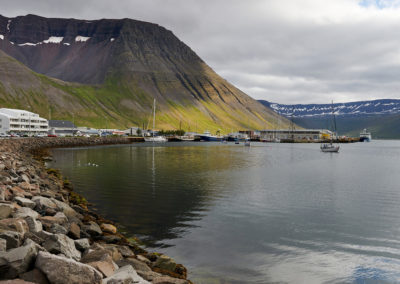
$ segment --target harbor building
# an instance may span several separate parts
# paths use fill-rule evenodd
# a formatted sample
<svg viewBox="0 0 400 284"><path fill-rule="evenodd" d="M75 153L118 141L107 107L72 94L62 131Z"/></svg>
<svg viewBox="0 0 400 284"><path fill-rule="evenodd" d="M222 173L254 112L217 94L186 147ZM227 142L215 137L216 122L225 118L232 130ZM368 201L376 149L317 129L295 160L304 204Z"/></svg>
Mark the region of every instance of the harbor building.
<svg viewBox="0 0 400 284"><path fill-rule="evenodd" d="M24 110L3 108L0 108L0 133L17 134L33 136L42 135L47 135L48 129L48 122L45 118L41 118L38 114Z"/></svg>
<svg viewBox="0 0 400 284"><path fill-rule="evenodd" d="M282 129L278 130L260 130L260 141L273 141L277 139L282 140L291 140L289 139L298 140L308 140L312 141L321 140L326 140L330 139L333 135L331 131L324 129L299 129L295 130L287 129Z"/></svg>
<svg viewBox="0 0 400 284"><path fill-rule="evenodd" d="M62 136L71 136L75 135L78 130L74 124L73 122L65 120L49 120L49 134L53 135Z"/></svg>

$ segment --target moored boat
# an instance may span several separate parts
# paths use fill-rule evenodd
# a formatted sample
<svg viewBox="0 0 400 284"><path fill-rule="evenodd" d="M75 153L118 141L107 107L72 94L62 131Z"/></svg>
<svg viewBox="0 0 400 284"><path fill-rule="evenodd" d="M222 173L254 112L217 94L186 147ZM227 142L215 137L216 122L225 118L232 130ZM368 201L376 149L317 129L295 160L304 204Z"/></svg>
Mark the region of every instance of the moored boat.
<svg viewBox="0 0 400 284"><path fill-rule="evenodd" d="M223 136L211 135L212 134L208 131L205 131L204 134L200 134L199 136L201 141L213 142L217 141L221 141L223 140Z"/></svg>
<svg viewBox="0 0 400 284"><path fill-rule="evenodd" d="M360 141L363 142L370 142L372 140L372 136L370 132L367 132L367 129L364 129L360 134Z"/></svg>

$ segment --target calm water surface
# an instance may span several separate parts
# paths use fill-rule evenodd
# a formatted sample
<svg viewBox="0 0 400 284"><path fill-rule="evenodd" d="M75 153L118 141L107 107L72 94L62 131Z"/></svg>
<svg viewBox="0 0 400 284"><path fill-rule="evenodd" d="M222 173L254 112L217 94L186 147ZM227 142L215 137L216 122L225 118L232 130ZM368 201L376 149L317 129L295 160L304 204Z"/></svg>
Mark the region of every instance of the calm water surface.
<svg viewBox="0 0 400 284"><path fill-rule="evenodd" d="M54 163L50 166L59 168L73 182L76 191L80 192L108 218L118 222L128 234L135 234L145 241L149 249L166 253L185 265L189 270L191 279L198 283L400 283L400 141L372 141L374 142L342 145L340 154L320 153L318 144L271 144L255 143L249 148L242 145L209 143L167 144L154 147L150 144L88 148L62 149L54 150Z"/></svg>

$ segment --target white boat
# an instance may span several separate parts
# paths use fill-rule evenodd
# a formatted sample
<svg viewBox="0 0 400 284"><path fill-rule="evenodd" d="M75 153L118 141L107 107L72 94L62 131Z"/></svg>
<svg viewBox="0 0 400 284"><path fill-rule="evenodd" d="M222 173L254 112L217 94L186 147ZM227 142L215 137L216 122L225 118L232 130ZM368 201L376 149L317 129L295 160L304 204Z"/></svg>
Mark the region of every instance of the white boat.
<svg viewBox="0 0 400 284"><path fill-rule="evenodd" d="M340 148L340 146L338 145L333 145L333 137L334 135L337 140L336 126L336 122L333 105L333 100L332 103L332 113L334 124L334 131L331 136L330 143L327 143L321 144L320 148L322 152L329 152L333 153L334 152L338 153Z"/></svg>
<svg viewBox="0 0 400 284"><path fill-rule="evenodd" d="M153 118L153 122L152 137L144 137L144 140L147 142L167 142L167 139L163 136L154 136L155 121L156 103L156 99L154 99L153 108L154 106Z"/></svg>
<svg viewBox="0 0 400 284"><path fill-rule="evenodd" d="M366 129L364 129L360 134L360 141L363 142L370 142L372 139L371 133L366 131L368 130Z"/></svg>
<svg viewBox="0 0 400 284"><path fill-rule="evenodd" d="M251 144L250 140L246 140L244 144L244 146L251 146Z"/></svg>
<svg viewBox="0 0 400 284"><path fill-rule="evenodd" d="M336 146L331 143L327 144L322 144L320 147L321 151L324 152L339 152L340 146Z"/></svg>
<svg viewBox="0 0 400 284"><path fill-rule="evenodd" d="M167 142L167 139L165 137L161 136L155 136L151 137L146 137L143 139L147 142Z"/></svg>

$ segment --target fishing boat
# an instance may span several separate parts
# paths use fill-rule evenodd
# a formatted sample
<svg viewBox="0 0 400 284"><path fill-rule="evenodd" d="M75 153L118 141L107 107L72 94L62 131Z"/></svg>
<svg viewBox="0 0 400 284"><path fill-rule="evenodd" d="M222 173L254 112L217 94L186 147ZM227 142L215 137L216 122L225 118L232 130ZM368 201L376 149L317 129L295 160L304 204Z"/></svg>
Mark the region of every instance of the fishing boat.
<svg viewBox="0 0 400 284"><path fill-rule="evenodd" d="M204 133L199 135L201 141L213 142L217 141L221 141L223 140L223 136L213 135L211 135L211 134L207 129Z"/></svg>
<svg viewBox="0 0 400 284"><path fill-rule="evenodd" d="M360 134L360 141L363 142L370 142L372 139L371 133L366 131L368 130L366 129L364 129Z"/></svg>
<svg viewBox="0 0 400 284"><path fill-rule="evenodd" d="M144 140L147 142L167 142L167 139L165 137L161 136L154 136L155 123L156 113L156 99L154 99L153 108L153 122L152 137L144 137Z"/></svg>
<svg viewBox="0 0 400 284"><path fill-rule="evenodd" d="M340 146L338 145L333 145L333 136L337 137L336 126L336 120L334 112L333 101L332 102L332 114L334 125L334 132L331 134L330 141L329 143L324 143L320 145L320 148L322 152L329 152L333 153L334 152L338 153L340 148Z"/></svg>

